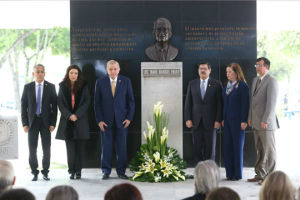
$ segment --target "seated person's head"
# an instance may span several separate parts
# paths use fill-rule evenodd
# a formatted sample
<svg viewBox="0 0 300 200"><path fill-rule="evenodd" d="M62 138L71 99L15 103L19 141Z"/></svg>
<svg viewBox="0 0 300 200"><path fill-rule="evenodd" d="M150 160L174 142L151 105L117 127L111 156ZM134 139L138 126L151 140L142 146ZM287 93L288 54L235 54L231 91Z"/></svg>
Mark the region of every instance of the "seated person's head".
<svg viewBox="0 0 300 200"><path fill-rule="evenodd" d="M208 195L206 199L207 200L240 200L240 198L238 194L233 190L229 188L225 187L220 187L212 190Z"/></svg>
<svg viewBox="0 0 300 200"><path fill-rule="evenodd" d="M220 173L219 168L216 163L212 160L205 160L207 161L203 161L199 162L195 168L195 193L207 194L213 189L217 187L220 181Z"/></svg>
<svg viewBox="0 0 300 200"><path fill-rule="evenodd" d="M15 182L15 177L14 170L12 164L8 161L4 160L0 160L0 194L6 190L9 189L11 189Z"/></svg>
<svg viewBox="0 0 300 200"><path fill-rule="evenodd" d="M296 190L288 176L283 172L281 171L275 171L270 174L267 177L264 181L259 194L259 199L262 200L290 200L294 199L294 197Z"/></svg>
<svg viewBox="0 0 300 200"><path fill-rule="evenodd" d="M141 200L143 199L141 194L139 190L134 185L127 183L122 183L124 184L120 184L116 185L106 192L104 199L105 200Z"/></svg>
<svg viewBox="0 0 300 200"><path fill-rule="evenodd" d="M52 188L48 193L46 197L46 200L78 200L79 198L78 194L74 188L70 186L64 185L60 185L62 186L57 186Z"/></svg>
<svg viewBox="0 0 300 200"><path fill-rule="evenodd" d="M35 198L33 194L27 190L25 189L10 189L12 190L8 190L4 192L0 195L0 200L35 200Z"/></svg>

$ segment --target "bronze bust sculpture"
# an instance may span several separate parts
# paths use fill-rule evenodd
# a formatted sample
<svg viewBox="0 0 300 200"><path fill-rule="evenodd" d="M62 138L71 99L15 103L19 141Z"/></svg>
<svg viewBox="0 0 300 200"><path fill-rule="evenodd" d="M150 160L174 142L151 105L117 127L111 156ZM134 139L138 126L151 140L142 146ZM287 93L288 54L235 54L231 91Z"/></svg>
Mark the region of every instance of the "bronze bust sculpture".
<svg viewBox="0 0 300 200"><path fill-rule="evenodd" d="M171 28L171 24L169 20L165 18L159 18L154 22L153 31L153 35L156 41L154 45L152 45L145 50L145 52L149 59L160 62L169 61L171 61L176 58L176 57L178 53L178 49L170 44L169 43L169 39L170 39L172 35Z"/></svg>

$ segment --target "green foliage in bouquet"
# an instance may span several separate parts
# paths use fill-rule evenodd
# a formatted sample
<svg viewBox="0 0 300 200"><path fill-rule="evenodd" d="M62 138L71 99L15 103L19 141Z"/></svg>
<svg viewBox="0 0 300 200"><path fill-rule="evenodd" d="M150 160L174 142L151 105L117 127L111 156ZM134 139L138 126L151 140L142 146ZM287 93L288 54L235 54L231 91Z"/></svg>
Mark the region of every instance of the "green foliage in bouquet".
<svg viewBox="0 0 300 200"><path fill-rule="evenodd" d="M167 146L168 132L167 126L168 118L166 114L162 112L163 105L159 101L154 107L154 118L155 128L147 121L148 136L144 130L144 136L146 140L146 143L142 145L136 155L132 160L129 166L130 170L134 172L134 176L129 179L136 181L149 182L164 182L181 181L186 179L185 174L182 170L186 168L186 163L179 155L176 149Z"/></svg>

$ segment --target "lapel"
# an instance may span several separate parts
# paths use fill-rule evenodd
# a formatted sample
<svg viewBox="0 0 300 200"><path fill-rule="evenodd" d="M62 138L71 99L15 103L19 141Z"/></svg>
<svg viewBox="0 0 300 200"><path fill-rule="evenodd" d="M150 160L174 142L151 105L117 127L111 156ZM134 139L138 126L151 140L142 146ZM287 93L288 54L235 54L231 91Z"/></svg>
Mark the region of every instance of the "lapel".
<svg viewBox="0 0 300 200"><path fill-rule="evenodd" d="M205 93L203 101L205 101L205 99L206 99L208 95L207 96L208 92L210 92L212 84L212 81L210 77L208 80L208 81Z"/></svg>
<svg viewBox="0 0 300 200"><path fill-rule="evenodd" d="M253 81L252 88L252 96L254 96L256 92L255 90L258 79L258 77L255 77Z"/></svg>
<svg viewBox="0 0 300 200"><path fill-rule="evenodd" d="M264 85L265 85L268 80L270 75L268 74L266 74L264 78L262 80L260 84L256 90L254 94L254 95L258 93L259 91L263 86ZM256 86L258 80L259 80L258 76L256 79L255 86ZM254 89L255 91L255 88Z"/></svg>
<svg viewBox="0 0 300 200"><path fill-rule="evenodd" d="M118 75L118 77L116 85L115 96L113 97L116 97L117 96L119 92L117 92L121 90L120 89L122 85L122 79L121 75Z"/></svg>
<svg viewBox="0 0 300 200"><path fill-rule="evenodd" d="M201 93L200 84L200 78L198 78L198 80L197 78L195 82L196 94L201 101L202 101Z"/></svg>
<svg viewBox="0 0 300 200"><path fill-rule="evenodd" d="M30 86L31 94L32 92L34 98L33 101L35 107L36 105L36 94L35 85L35 81L33 81Z"/></svg>
<svg viewBox="0 0 300 200"><path fill-rule="evenodd" d="M42 105L43 105L45 101L44 100L44 99L48 92L48 82L46 81L44 81L43 91L42 98Z"/></svg>
<svg viewBox="0 0 300 200"><path fill-rule="evenodd" d="M106 77L107 81L106 79L105 84L107 84L107 86L105 87L109 88L109 94L111 97L112 98L113 98L111 84L110 77L108 76Z"/></svg>

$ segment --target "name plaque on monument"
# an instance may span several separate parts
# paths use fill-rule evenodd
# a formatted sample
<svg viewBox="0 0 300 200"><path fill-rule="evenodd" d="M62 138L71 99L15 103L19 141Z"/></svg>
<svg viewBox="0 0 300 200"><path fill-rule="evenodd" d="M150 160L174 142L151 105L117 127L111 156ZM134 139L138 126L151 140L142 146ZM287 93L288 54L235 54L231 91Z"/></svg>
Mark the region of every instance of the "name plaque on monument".
<svg viewBox="0 0 300 200"><path fill-rule="evenodd" d="M143 76L146 77L176 77L181 76L181 69L143 69Z"/></svg>
<svg viewBox="0 0 300 200"><path fill-rule="evenodd" d="M142 132L147 129L146 121L153 122L153 105L160 101L162 102L164 111L168 114L169 118L168 128L169 130L168 143L167 145L176 149L181 157L183 154L183 144L182 109L182 62L141 62L141 86L142 116ZM142 143L146 142L142 136Z"/></svg>

